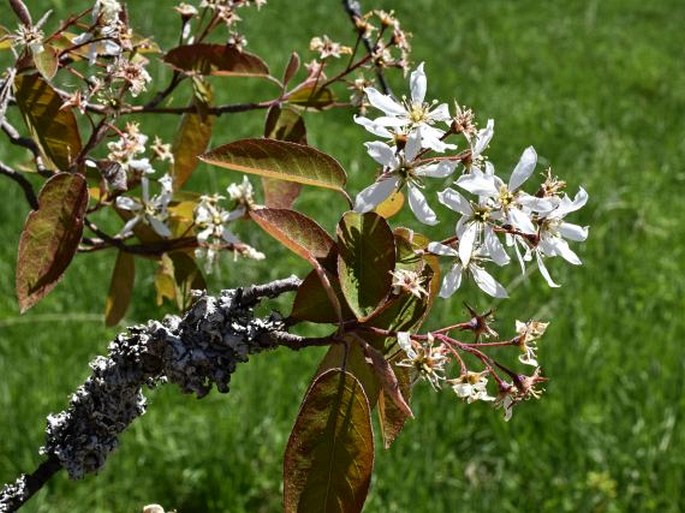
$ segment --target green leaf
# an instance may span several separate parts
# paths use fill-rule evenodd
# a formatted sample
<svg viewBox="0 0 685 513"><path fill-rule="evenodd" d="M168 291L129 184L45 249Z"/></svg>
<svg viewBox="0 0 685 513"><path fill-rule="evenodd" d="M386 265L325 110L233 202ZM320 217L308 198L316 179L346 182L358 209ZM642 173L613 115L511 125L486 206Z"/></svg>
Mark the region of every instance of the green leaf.
<svg viewBox="0 0 685 513"><path fill-rule="evenodd" d="M59 64L58 53L52 46L45 45L42 51L33 54L33 60L36 68L45 79L49 81L54 77L58 69Z"/></svg>
<svg viewBox="0 0 685 513"><path fill-rule="evenodd" d="M286 141L280 141L264 138L260 139L244 139L218 147L200 156L200 159L210 164L241 172L342 191L346 182L346 174L344 170L336 160L328 155L309 146Z"/></svg>
<svg viewBox="0 0 685 513"><path fill-rule="evenodd" d="M164 61L176 69L193 74L223 76L244 76L265 77L269 75L269 69L262 59L248 52L244 52L230 46L215 44L198 43L176 47L168 52L164 57Z"/></svg>
<svg viewBox="0 0 685 513"><path fill-rule="evenodd" d="M332 305L327 292L322 283L317 272L313 269L305 278L297 290L293 304L291 315L294 319L317 323L334 323L338 322L337 314L334 305ZM342 294L337 277L330 273L326 273L340 305L343 320L351 320L355 318L354 314L347 305Z"/></svg>
<svg viewBox="0 0 685 513"><path fill-rule="evenodd" d="M395 261L395 250L394 237L386 221L380 216L372 212L361 214L350 211L345 214L338 225L337 231L339 251L338 262L338 272L342 290L348 304L358 319L364 319L374 312L390 291Z"/></svg>
<svg viewBox="0 0 685 513"><path fill-rule="evenodd" d="M174 156L173 173L173 190L179 190L191 176L199 162L197 157L206 150L210 140L215 116L209 115L201 108L196 112L187 112L182 116L179 128L173 143L172 152ZM201 104L200 100L195 96L192 104L206 108L207 104Z"/></svg>
<svg viewBox="0 0 685 513"><path fill-rule="evenodd" d="M59 173L50 178L40 191L38 200L39 209L28 214L20 239L16 270L16 289L21 313L25 312L54 288L70 263L77 249L82 236L84 215L88 202L88 194L86 180L79 174Z"/></svg>
<svg viewBox="0 0 685 513"><path fill-rule="evenodd" d="M336 243L327 232L312 219L294 210L262 208L250 211L250 216L259 226L289 249L315 266L321 266L330 270L334 269L334 264L336 252Z"/></svg>
<svg viewBox="0 0 685 513"><path fill-rule="evenodd" d="M403 428L409 416L403 408L398 407L397 403L384 391L379 395L378 406L378 413L380 422L382 438L386 449L390 447ZM391 364L398 382L401 395L408 403L411 397L411 370L407 367L396 365L396 361Z"/></svg>
<svg viewBox="0 0 685 513"><path fill-rule="evenodd" d="M109 291L105 306L105 322L106 326L112 326L117 324L124 316L129 305L133 288L135 275L135 260L133 255L123 251L119 251L111 279Z"/></svg>
<svg viewBox="0 0 685 513"><path fill-rule="evenodd" d="M304 400L287 445L284 461L284 513L361 513L368 491L374 459L373 436L370 419L369 403L358 380L349 373L336 369L331 369L318 377L310 388Z"/></svg>
<svg viewBox="0 0 685 513"><path fill-rule="evenodd" d="M323 110L333 105L336 99L332 91L327 88L320 89L315 86L308 85L297 89L289 94L286 98L287 103L302 108L313 108L319 110Z"/></svg>
<svg viewBox="0 0 685 513"><path fill-rule="evenodd" d="M265 137L275 139L289 141L303 144L307 144L306 130L302 116L291 110L281 108L276 105L268 110L265 126ZM302 184L266 177L261 177L264 193L264 201L266 206L272 208L290 208L300 192Z"/></svg>
<svg viewBox="0 0 685 513"><path fill-rule="evenodd" d="M61 109L63 103L60 97L44 79L38 74L18 75L15 79L15 97L26 123L34 138L42 149L48 167L55 167L63 171L68 171L75 159L81 151L82 147L75 116L71 109Z"/></svg>

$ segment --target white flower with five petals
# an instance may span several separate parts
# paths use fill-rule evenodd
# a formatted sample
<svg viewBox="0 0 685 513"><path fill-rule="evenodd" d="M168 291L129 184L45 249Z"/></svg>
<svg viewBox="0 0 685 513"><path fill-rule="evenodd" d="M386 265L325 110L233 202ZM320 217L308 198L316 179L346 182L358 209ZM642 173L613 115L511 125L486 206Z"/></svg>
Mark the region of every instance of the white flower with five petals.
<svg viewBox="0 0 685 513"><path fill-rule="evenodd" d="M355 117L355 121L375 135L386 138L393 139L398 133L409 134L417 133L422 147L432 149L438 152L443 152L448 149L453 149L457 146L441 141L446 132L433 126L437 122L449 123L451 118L447 104L443 103L436 106L436 102L429 103L425 101L427 86L427 80L422 62L410 75L410 82L411 98L399 102L390 95L385 95L371 87L364 90L371 105L386 114L373 120L361 116Z"/></svg>
<svg viewBox="0 0 685 513"><path fill-rule="evenodd" d="M422 178L445 178L452 173L456 165L454 161L446 160L425 164L419 164L416 158L421 148L418 136L413 134L408 140L403 151L379 141L365 143L369 155L377 162L383 166L383 171L377 181L360 192L356 197L354 210L360 213L369 212L394 192L400 190L406 185L408 192L409 206L419 221L428 225L434 225L438 223L437 216L428 204L424 195L421 190L423 187Z"/></svg>

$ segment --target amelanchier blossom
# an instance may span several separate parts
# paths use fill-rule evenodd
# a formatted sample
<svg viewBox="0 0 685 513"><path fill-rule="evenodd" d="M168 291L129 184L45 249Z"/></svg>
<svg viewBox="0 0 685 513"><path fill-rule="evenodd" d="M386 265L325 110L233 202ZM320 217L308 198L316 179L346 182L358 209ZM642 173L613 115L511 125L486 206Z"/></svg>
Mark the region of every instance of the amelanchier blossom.
<svg viewBox="0 0 685 513"><path fill-rule="evenodd" d="M413 369L417 372L416 376L425 379L436 389L440 388L441 382L445 380L445 366L448 360L445 354L445 348L441 345L436 346L429 333L429 341L425 344L415 343L408 332L400 332L396 334L399 347L406 353L406 358L398 362L397 365L407 367Z"/></svg>
<svg viewBox="0 0 685 513"><path fill-rule="evenodd" d="M360 192L356 197L354 210L361 213L369 212L393 193L406 187L408 194L409 205L416 218L421 222L428 225L434 225L439 222L434 211L430 208L422 191L423 185L422 178L444 178L450 175L456 166L455 161L441 160L437 162L424 163L416 159L421 148L418 134L410 135L403 150L390 146L383 142L377 141L365 143L369 155L377 162L383 166L383 170L377 181Z"/></svg>
<svg viewBox="0 0 685 513"><path fill-rule="evenodd" d="M466 371L459 377L449 381L453 389L457 396L465 400L469 404L478 400L490 402L495 401L495 397L489 395L487 389L487 371L478 372Z"/></svg>
<svg viewBox="0 0 685 513"><path fill-rule="evenodd" d="M441 138L445 135L446 131L433 126L437 123L443 122L447 124L451 123L451 117L446 103L436 105L435 101L431 103L425 102L427 83L423 62L410 74L410 81L411 99L403 98L401 103L389 95L385 95L372 87L364 89L370 104L386 114L373 120L359 116L354 120L372 133L380 137L392 139L398 133L410 135L415 132L419 137L421 148L429 148L437 152L443 152L448 149L455 149L454 145L443 142Z"/></svg>
<svg viewBox="0 0 685 513"><path fill-rule="evenodd" d="M227 227L230 223L245 216L246 212L254 203L252 186L246 176L241 184L231 184L227 189L229 197L234 203L234 207L231 211L224 208L219 203L226 198L220 195L202 196L194 212L194 223L199 246L195 251L196 256L204 261L204 268L206 273L210 274L220 252L228 248L245 257L257 260L265 259L264 254L244 243Z"/></svg>
<svg viewBox="0 0 685 513"><path fill-rule="evenodd" d="M482 248L478 248L471 253L466 260L466 264L457 250L449 246L437 242L433 242L428 245L428 251L437 255L453 257L455 261L444 278L440 289L439 296L443 298L449 298L458 290L462 283L464 274L470 275L479 288L492 297L500 298L504 298L508 297L506 289L490 274L481 265L489 260L486 252Z"/></svg>
<svg viewBox="0 0 685 513"><path fill-rule="evenodd" d="M121 209L131 212L133 216L124 226L119 235L124 236L130 233L135 225L141 222L150 225L157 234L165 238L171 236L171 232L166 223L168 216L168 210L167 208L172 196L172 180L168 174L160 178L159 182L162 188L161 192L157 195L150 197L149 190L149 180L146 176L141 178L141 198L136 198L121 196L117 197L116 202L116 206Z"/></svg>

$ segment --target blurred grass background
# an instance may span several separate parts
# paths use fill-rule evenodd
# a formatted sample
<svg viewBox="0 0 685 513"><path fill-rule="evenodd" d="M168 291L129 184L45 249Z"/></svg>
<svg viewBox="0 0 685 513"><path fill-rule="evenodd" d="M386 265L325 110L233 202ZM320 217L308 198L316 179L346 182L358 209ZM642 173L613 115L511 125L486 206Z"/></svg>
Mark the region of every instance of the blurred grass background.
<svg viewBox="0 0 685 513"><path fill-rule="evenodd" d="M679 0L630 0L442 2L435 0L366 1L364 7L394 8L407 30L414 33L414 62L426 61L430 98L453 99L474 108L482 124L489 116L496 119L496 131L488 155L505 177L526 146L534 144L542 165L552 164L574 193L581 184L590 192L590 203L571 221L592 226L587 244L575 246L585 265L576 269L553 260L550 272L565 285L552 293L536 272L511 291L511 299L498 305L498 331L511 334L515 318L540 317L553 320L539 352L550 381L542 401L520 405L509 424L486 405L462 405L450 391L435 395L427 386L416 387L413 405L416 416L389 451L379 449L366 512L679 512L684 510L685 447L683 375L685 232L685 71L683 59L685 4ZM150 409L122 438L121 446L101 473L74 484L62 473L24 507L27 512L132 512L153 501L183 512L274 512L280 510L282 453L302 395L320 352L297 354L282 351L256 357L235 374L230 395L213 394L199 402L169 387L150 394ZM1 180L0 276L0 483L36 468L46 415L63 409L70 394L88 374L87 360L103 352L117 329L104 329L101 316L115 254L79 256L53 294L22 317L18 315L13 283L16 248L27 207L15 184ZM291 49L305 50L311 37L325 32L341 41L349 36L349 25L338 1L272 1L259 15L246 13L243 26L250 50L264 56L278 75ZM372 167L361 144L368 136L342 111L308 117L310 143L335 156L350 171L353 193L365 184ZM210 279L213 289L305 271L307 265L267 244L271 260L260 266L225 258L221 270ZM175 18L170 3L129 3L134 28L159 33L161 42L174 40ZM155 305L150 265L138 265L135 299L124 324L164 315ZM220 119L212 145L260 132L262 112ZM333 197L307 192L298 205L331 227L335 220ZM238 177L227 172L200 167L191 187L219 190ZM54 7L51 28L70 10L90 5L84 1L28 1L35 19L48 7ZM244 81L226 81L222 96L269 98L273 90ZM432 327L465 316L459 296L435 310ZM170 140L177 120L161 118L144 122L145 131ZM0 159L12 163L27 157L1 142ZM483 309L492 305L469 289L464 295ZM8 8L0 8L0 25L15 26ZM403 78L393 75L395 92L406 92ZM264 238L255 230L242 234L255 242Z"/></svg>

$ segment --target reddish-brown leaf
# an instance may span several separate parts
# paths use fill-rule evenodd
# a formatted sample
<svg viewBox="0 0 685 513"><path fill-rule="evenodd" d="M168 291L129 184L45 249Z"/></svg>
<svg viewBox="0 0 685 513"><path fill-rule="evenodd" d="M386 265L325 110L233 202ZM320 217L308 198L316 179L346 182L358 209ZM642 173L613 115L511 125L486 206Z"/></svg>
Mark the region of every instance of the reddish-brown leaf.
<svg viewBox="0 0 685 513"><path fill-rule="evenodd" d="M385 449L389 448L403 428L409 416L404 409L399 407L393 399L389 397L385 390L379 395L378 406L378 412L383 440ZM399 384L399 391L401 395L408 403L411 397L411 383L410 370L408 367L398 366L392 362L392 367Z"/></svg>
<svg viewBox="0 0 685 513"><path fill-rule="evenodd" d="M74 160L80 152L82 147L75 116L71 109L62 109L63 102L61 98L38 73L30 75L18 75L15 79L15 96L17 104L29 129L42 150L47 160L46 164L50 167L55 167L63 171L68 171Z"/></svg>
<svg viewBox="0 0 685 513"><path fill-rule="evenodd" d="M386 360L384 355L365 341L362 337L358 336L356 339L374 370L375 374L382 386L384 395L391 399L397 409L406 416L413 418L413 414L400 389L400 383L390 363Z"/></svg>
<svg viewBox="0 0 685 513"><path fill-rule="evenodd" d="M38 198L39 209L28 214L22 233L19 245L16 274L16 290L21 312L25 312L54 288L70 263L77 249L82 236L84 215L88 202L88 194L86 180L79 174L59 173L48 180L41 190Z"/></svg>
<svg viewBox="0 0 685 513"><path fill-rule="evenodd" d="M200 43L176 47L168 52L163 59L175 69L193 74L224 76L248 76L265 77L269 75L269 69L262 59L248 52L240 51L234 47L224 45Z"/></svg>
<svg viewBox="0 0 685 513"><path fill-rule="evenodd" d="M123 251L119 251L113 271L111 279L109 291L105 306L105 322L106 326L112 326L118 323L122 319L126 312L129 305L133 288L135 275L135 260L133 255Z"/></svg>
<svg viewBox="0 0 685 513"><path fill-rule="evenodd" d="M293 304L291 315L294 319L317 323L335 323L339 321L335 306L331 303L328 293L324 287L317 271L313 269L305 278L297 290ZM341 307L341 312L343 320L351 320L355 318L354 313L350 310L345 301L336 276L331 273L325 271Z"/></svg>
<svg viewBox="0 0 685 513"><path fill-rule="evenodd" d="M291 55L287 65L286 66L283 77L283 87L285 88L290 81L298 70L300 65L300 59L299 55L294 51Z"/></svg>
<svg viewBox="0 0 685 513"><path fill-rule="evenodd" d="M353 338L348 336L346 344L336 343L330 345L328 350L318 365L316 372L312 381L314 381L322 374L331 369L338 369L345 370L355 376L362 386L369 402L370 408L374 409L381 390L378 378L369 364L359 344Z"/></svg>
<svg viewBox="0 0 685 513"><path fill-rule="evenodd" d="M199 162L197 157L207 149L212 132L212 128L215 117L201 112L186 112L182 117L179 128L173 143L172 152L174 156L173 173L173 185L174 191L182 188L197 166ZM194 100L193 105L197 105L198 101Z"/></svg>
<svg viewBox="0 0 685 513"><path fill-rule="evenodd" d="M250 217L268 233L292 251L316 266L319 265L332 270L336 251L336 243L331 237L320 225L310 218L294 210L262 208L250 211Z"/></svg>
<svg viewBox="0 0 685 513"><path fill-rule="evenodd" d="M303 118L297 113L288 109L282 109L276 105L269 109L267 115L264 134L267 138L289 141L301 144L307 144L305 124ZM301 184L262 176L261 180L263 185L265 206L272 208L291 208L301 189Z"/></svg>
<svg viewBox="0 0 685 513"><path fill-rule="evenodd" d="M198 157L209 164L241 172L342 191L346 182L346 172L334 158L312 147L291 142L263 138L259 139L244 139L221 146Z"/></svg>
<svg viewBox="0 0 685 513"><path fill-rule="evenodd" d="M361 513L368 491L374 459L373 436L370 419L369 403L358 380L352 375L339 369L331 369L318 377L311 386L304 400L287 445L284 460L284 513Z"/></svg>

